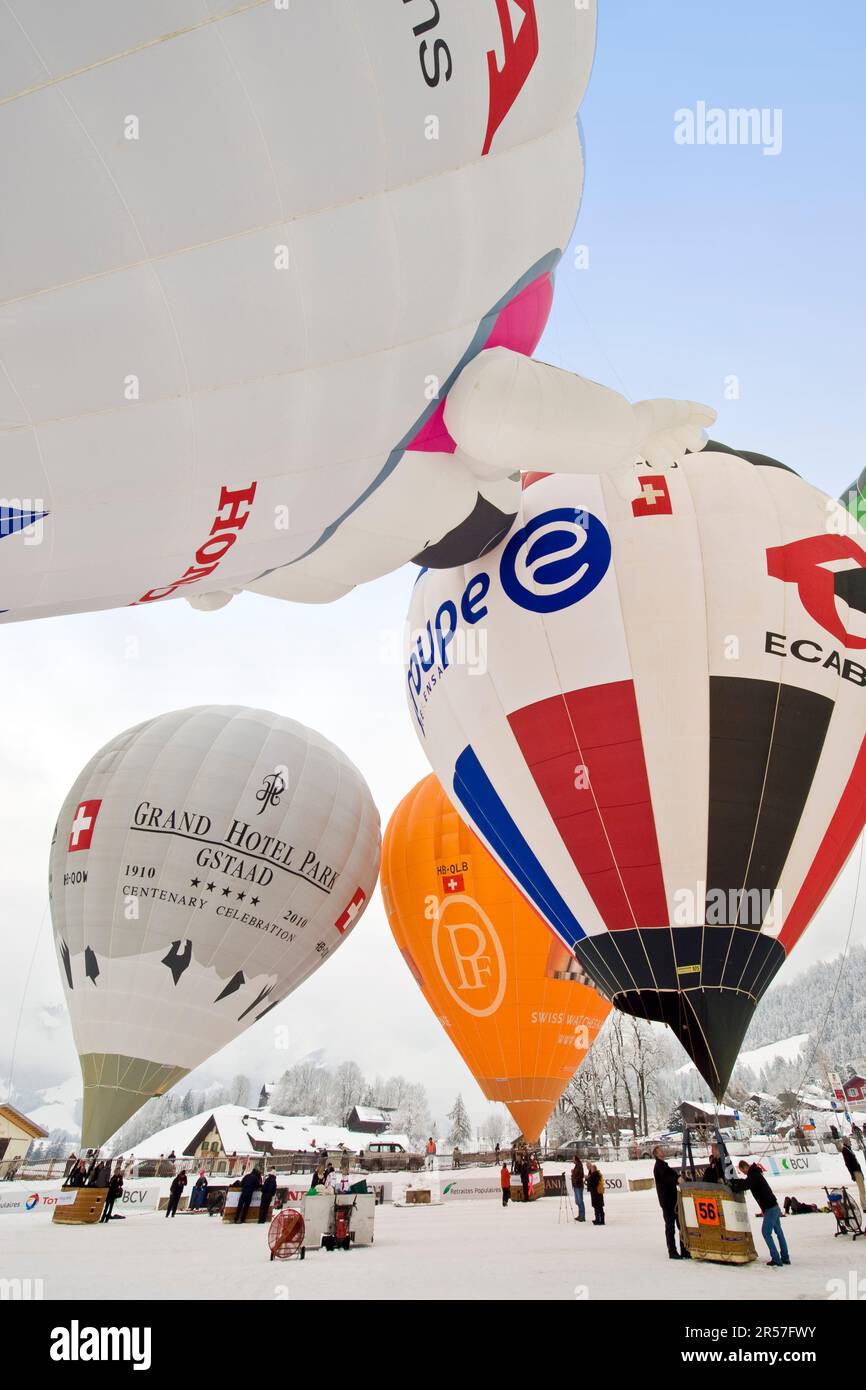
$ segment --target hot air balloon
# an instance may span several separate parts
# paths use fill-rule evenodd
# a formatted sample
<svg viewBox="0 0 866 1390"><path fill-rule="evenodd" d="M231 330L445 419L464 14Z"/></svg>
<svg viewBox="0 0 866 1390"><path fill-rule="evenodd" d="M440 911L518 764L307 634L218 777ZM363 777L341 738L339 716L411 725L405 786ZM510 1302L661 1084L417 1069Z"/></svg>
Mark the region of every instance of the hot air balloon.
<svg viewBox="0 0 866 1390"><path fill-rule="evenodd" d="M485 558L449 572L422 572L410 606L407 690L412 724L448 794L507 872L619 1009L670 1024L718 1098L722 1096L754 1008L826 896L862 831L866 814L866 534L846 511L776 460L712 443L659 471L641 463L597 476L531 475L509 537ZM549 455L546 437L538 435L539 467Z"/></svg>
<svg viewBox="0 0 866 1390"><path fill-rule="evenodd" d="M589 78L595 43L595 7L552 0L486 0L446 7L434 0L262 0L218 6L191 0L93 0L74 17L38 0L0 20L0 146L6 206L0 232L0 396L4 465L0 518L0 612L3 621L188 597L198 608L216 608L242 588L294 601L327 601L422 554L447 566L477 554L506 531L520 495L505 469L479 476L460 456L443 422L443 402L463 366L486 346L532 352L550 310L553 271L568 241L580 202L584 166L576 114Z"/></svg>
<svg viewBox="0 0 866 1390"><path fill-rule="evenodd" d="M432 774L417 785L398 806L386 830L383 845L382 890L391 930L408 966L429 1003L488 1099L506 1104L525 1139L536 1143L560 1096L589 1049L611 1007L593 988L582 969L457 813Z"/></svg>
<svg viewBox="0 0 866 1390"><path fill-rule="evenodd" d="M329 741L293 720L265 711L237 707L203 706L161 715L119 735L94 755L73 784L58 817L51 851L50 890L54 935L84 1081L82 1144L96 1147L112 1134L151 1096L162 1094L196 1066L278 1005L337 949L363 912L376 883L380 853L379 818L367 785L355 766Z"/></svg>

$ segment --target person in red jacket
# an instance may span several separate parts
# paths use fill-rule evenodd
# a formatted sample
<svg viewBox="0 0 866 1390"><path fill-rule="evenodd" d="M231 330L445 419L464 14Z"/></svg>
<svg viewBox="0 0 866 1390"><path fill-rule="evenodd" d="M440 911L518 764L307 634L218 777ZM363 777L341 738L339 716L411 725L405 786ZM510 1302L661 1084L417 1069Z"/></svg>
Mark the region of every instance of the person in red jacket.
<svg viewBox="0 0 866 1390"><path fill-rule="evenodd" d="M503 1207L507 1207L510 1199L510 1193L511 1177L509 1168L507 1163L503 1163L500 1170L500 1182L502 1194L502 1203Z"/></svg>

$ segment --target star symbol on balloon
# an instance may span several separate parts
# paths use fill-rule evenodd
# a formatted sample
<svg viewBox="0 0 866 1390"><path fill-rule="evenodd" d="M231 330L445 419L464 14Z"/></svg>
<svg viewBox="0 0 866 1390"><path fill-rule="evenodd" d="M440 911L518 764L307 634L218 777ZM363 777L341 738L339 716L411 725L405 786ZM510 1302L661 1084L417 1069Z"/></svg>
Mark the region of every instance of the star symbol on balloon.
<svg viewBox="0 0 866 1390"><path fill-rule="evenodd" d="M207 891L211 892L215 890L215 884L212 882L210 882L206 885Z"/></svg>
<svg viewBox="0 0 866 1390"><path fill-rule="evenodd" d="M230 896L230 891L231 891L228 887L224 887L222 891L222 895L227 897Z"/></svg>
<svg viewBox="0 0 866 1390"><path fill-rule="evenodd" d="M198 878L194 878L189 881L192 887L196 888L200 885L200 881Z"/></svg>
<svg viewBox="0 0 866 1390"><path fill-rule="evenodd" d="M256 906L260 903L260 897L253 897L251 900L251 905Z"/></svg>
<svg viewBox="0 0 866 1390"><path fill-rule="evenodd" d="M239 901L243 901L246 896L245 892L238 892L237 897Z"/></svg>

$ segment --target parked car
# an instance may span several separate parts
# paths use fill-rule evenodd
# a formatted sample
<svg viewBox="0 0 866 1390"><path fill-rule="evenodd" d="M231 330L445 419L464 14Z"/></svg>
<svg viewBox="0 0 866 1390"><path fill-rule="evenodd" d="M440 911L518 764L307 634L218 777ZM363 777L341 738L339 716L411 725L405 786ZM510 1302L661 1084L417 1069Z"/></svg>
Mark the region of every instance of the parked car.
<svg viewBox="0 0 866 1390"><path fill-rule="evenodd" d="M673 1132L665 1132L658 1135L642 1136L634 1140L630 1148L630 1153L633 1158L648 1159L653 1158L655 1148L661 1146L665 1158L679 1157L682 1151L683 1133Z"/></svg>
<svg viewBox="0 0 866 1390"><path fill-rule="evenodd" d="M550 1156L553 1161L573 1162L577 1156L584 1160L594 1160L600 1158L600 1150L592 1141L584 1140L572 1140L559 1145Z"/></svg>

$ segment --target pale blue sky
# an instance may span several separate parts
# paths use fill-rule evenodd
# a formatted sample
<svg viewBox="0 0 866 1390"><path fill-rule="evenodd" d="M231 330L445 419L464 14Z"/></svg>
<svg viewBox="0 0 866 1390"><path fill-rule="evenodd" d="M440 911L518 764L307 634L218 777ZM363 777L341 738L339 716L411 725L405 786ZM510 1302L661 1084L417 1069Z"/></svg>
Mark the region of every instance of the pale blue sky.
<svg viewBox="0 0 866 1390"><path fill-rule="evenodd" d="M705 400L719 409L718 438L775 455L836 495L864 466L864 427L866 184L864 180L866 8L853 2L819 5L802 0L727 0L723 5L674 0L652 5L633 0L601 3L596 63L581 115L586 151L586 188L575 240L590 247L590 270L577 272L568 256L560 270L554 314L538 355L618 387L631 398L667 394ZM674 112L702 100L711 106L782 109L782 151L775 158L754 147L685 147L674 143ZM732 373L740 378L740 401L723 400L724 379Z"/></svg>

